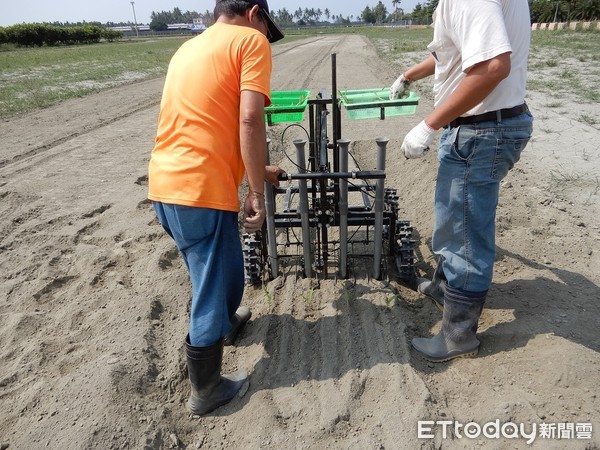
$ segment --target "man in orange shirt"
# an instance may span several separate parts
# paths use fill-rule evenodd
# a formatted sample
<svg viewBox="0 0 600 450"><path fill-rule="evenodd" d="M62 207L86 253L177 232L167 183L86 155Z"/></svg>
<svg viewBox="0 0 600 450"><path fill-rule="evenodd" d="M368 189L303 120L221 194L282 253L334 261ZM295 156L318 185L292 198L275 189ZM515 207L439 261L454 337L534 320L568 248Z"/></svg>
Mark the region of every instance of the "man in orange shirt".
<svg viewBox="0 0 600 450"><path fill-rule="evenodd" d="M271 44L284 36L271 19L266 0L217 0L214 12L216 23L201 34L182 45L170 61L162 98L156 139L149 166L149 195L161 225L174 240L180 251L188 268L192 284L192 299L189 332L186 342L187 363L192 392L187 404L192 413L202 415L230 401L240 389L247 377L245 369L226 375L221 375L224 336L232 332L232 323L238 329L250 316L249 309L236 314L243 295L243 259L238 230L239 186L246 171L249 190L243 209L245 230L249 232L260 231L265 217L263 188L265 179L277 183L278 167L265 167L266 139L263 107L270 105Z"/></svg>

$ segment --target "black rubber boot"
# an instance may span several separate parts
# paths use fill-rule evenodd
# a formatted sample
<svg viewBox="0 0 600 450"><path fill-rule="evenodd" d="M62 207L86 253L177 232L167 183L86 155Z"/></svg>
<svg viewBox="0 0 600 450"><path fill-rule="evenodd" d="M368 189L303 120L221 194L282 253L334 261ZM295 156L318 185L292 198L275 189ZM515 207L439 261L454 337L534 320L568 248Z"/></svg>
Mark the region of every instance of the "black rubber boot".
<svg viewBox="0 0 600 450"><path fill-rule="evenodd" d="M417 278L417 290L432 299L433 302L442 312L444 308L444 297L446 286L446 278L442 266L444 259L441 255L431 281L430 280L422 277Z"/></svg>
<svg viewBox="0 0 600 450"><path fill-rule="evenodd" d="M412 343L413 348L426 359L433 362L443 362L459 357L472 357L478 353L480 342L476 336L478 321L482 312L486 297L487 291L475 293L461 290L446 286L442 326L440 333L432 338L413 338Z"/></svg>
<svg viewBox="0 0 600 450"><path fill-rule="evenodd" d="M224 337L224 345L229 346L233 344L243 326L246 324L251 317L252 314L249 308L243 306L238 308L231 321L231 329L229 333Z"/></svg>
<svg viewBox="0 0 600 450"><path fill-rule="evenodd" d="M195 347L190 344L189 335L186 339L186 348L188 372L191 385L191 394L187 404L190 411L196 415L203 415L229 402L238 392L249 375L246 370L241 370L222 376L221 371L223 351L223 340L206 347Z"/></svg>

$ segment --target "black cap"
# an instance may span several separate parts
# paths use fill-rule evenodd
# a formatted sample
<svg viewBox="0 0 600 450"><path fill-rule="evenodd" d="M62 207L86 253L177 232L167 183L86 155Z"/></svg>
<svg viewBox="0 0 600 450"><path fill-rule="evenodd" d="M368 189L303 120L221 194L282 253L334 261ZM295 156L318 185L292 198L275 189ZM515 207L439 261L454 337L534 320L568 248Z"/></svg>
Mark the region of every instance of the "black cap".
<svg viewBox="0 0 600 450"><path fill-rule="evenodd" d="M266 0L247 0L250 4L254 4L259 6L265 19L266 19L268 27L268 39L271 44L283 38L284 36L283 32L280 29L275 23L271 17L269 12L269 8Z"/></svg>

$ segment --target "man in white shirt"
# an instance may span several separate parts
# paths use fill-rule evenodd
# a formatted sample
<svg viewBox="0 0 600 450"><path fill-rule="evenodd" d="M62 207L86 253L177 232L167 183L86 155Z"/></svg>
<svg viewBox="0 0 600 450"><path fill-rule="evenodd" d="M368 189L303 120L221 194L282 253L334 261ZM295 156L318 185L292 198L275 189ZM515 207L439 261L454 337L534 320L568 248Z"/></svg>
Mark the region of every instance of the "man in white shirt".
<svg viewBox="0 0 600 450"><path fill-rule="evenodd" d="M500 182L517 161L531 136L533 119L525 103L527 68L531 29L528 0L440 0L434 15L434 39L428 47L432 55L403 73L392 86L390 98L399 98L407 92L411 82L434 75L435 109L420 123L407 134L401 148L406 158L422 158L434 140L436 131L443 128L438 151L439 165L435 196L435 220L431 247L439 259L433 280L421 280L418 290L431 297L443 311L442 331L432 339L416 338L411 342L415 350L429 361L439 362L477 355L480 343L476 336L478 321L492 280L495 251L495 219Z"/></svg>

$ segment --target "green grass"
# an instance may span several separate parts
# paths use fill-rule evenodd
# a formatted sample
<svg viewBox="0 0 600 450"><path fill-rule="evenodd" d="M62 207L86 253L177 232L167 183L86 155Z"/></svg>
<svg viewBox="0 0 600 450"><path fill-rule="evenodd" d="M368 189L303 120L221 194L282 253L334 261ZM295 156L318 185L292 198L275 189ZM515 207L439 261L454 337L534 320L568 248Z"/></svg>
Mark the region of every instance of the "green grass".
<svg viewBox="0 0 600 450"><path fill-rule="evenodd" d="M598 118L590 116L586 114L581 114L580 117L580 121L581 121L590 125L596 125L600 123L600 121Z"/></svg>
<svg viewBox="0 0 600 450"><path fill-rule="evenodd" d="M553 49L557 50L563 55L577 58L581 55L591 55L594 61L600 60L600 33L596 30L575 31L569 30L555 30L551 31L532 32L532 50L540 48Z"/></svg>
<svg viewBox="0 0 600 450"><path fill-rule="evenodd" d="M425 51L432 37L432 28L415 29L365 26L352 27L334 27L330 28L286 30L286 38L283 42L289 42L288 39L293 38L324 35L331 34L358 34L363 35L373 41L387 41L390 45L387 46L390 50L384 53L397 54L412 52Z"/></svg>
<svg viewBox="0 0 600 450"><path fill-rule="evenodd" d="M0 119L50 106L70 98L79 97L112 87L164 75L171 57L176 50L189 36L180 37L131 39L118 42L74 47L28 48L0 45ZM555 98L576 98L586 102L600 102L600 70L596 69L583 74L577 67L577 62L593 63L600 61L600 33L596 31L553 30L533 32L530 67L543 73L543 79L529 81L527 88L553 94ZM393 65L411 64L420 59L432 37L432 28L413 29L381 27L338 27L313 29L289 29L285 31L286 37L275 46L311 36L317 37L329 34L362 34L373 42L380 57Z"/></svg>
<svg viewBox="0 0 600 450"><path fill-rule="evenodd" d="M310 288L306 295L304 297L305 302L307 306L310 306L312 302L314 294L314 289L312 288Z"/></svg>
<svg viewBox="0 0 600 450"><path fill-rule="evenodd" d="M386 306L389 310L390 309L397 303L397 295L390 295L392 296L387 296L385 299Z"/></svg>
<svg viewBox="0 0 600 450"><path fill-rule="evenodd" d="M543 79L530 79L528 83L528 89L547 93L559 98L569 97L583 102L592 103L600 103L600 92L597 88L600 84L600 71L589 67L598 67L596 63L600 61L600 33L596 30L575 31L569 30L555 30L532 32L532 43L530 55L530 69L542 71ZM583 71L580 65L583 61L588 64L588 69Z"/></svg>
<svg viewBox="0 0 600 450"><path fill-rule="evenodd" d="M271 292L267 289L267 285L263 283L262 287L264 295L267 301L268 306L271 307L273 302L273 297Z"/></svg>
<svg viewBox="0 0 600 450"><path fill-rule="evenodd" d="M529 79L528 89L552 94L559 98L576 98L584 102L593 103L600 102L600 71L596 69L582 73L580 62L592 63L600 61L600 33L596 30L577 31L567 30L557 30L551 32L538 31L532 33L532 41L530 55L530 68L545 74L542 79ZM408 56L411 63L417 61L409 57L408 53L425 51L427 44L433 39L433 32L431 28L418 29L364 27L355 29L371 39L375 44L381 57L387 61L401 61L405 64ZM399 67L399 71L407 68Z"/></svg>
<svg viewBox="0 0 600 450"><path fill-rule="evenodd" d="M136 40L71 47L29 48L14 49L0 52L0 117L6 117L50 106L66 99L80 97L112 87L146 79L154 78L165 74L169 60L178 47L184 42L183 38Z"/></svg>

